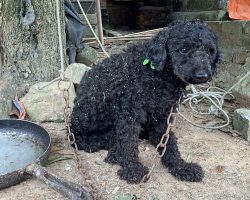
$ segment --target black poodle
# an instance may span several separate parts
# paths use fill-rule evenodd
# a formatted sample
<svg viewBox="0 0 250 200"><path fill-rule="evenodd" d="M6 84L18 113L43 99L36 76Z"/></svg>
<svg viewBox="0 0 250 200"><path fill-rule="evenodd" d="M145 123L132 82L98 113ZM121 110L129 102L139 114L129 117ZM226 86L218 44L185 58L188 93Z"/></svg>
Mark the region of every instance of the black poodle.
<svg viewBox="0 0 250 200"><path fill-rule="evenodd" d="M155 37L148 41L134 44L120 54L115 54L96 65L89 71L83 77L78 88L73 110L71 117L71 129L75 136L77 145L80 150L84 150L88 152L95 152L102 149L109 150L105 162L120 164L122 168L118 172L120 177L130 183L139 183L144 175L148 172L148 168L144 166L140 163L138 155L139 153L138 148L139 138L147 138L155 147L159 142L161 137L167 127L166 123L171 107L180 97L188 84L195 84L204 83L210 81L218 66L220 57L216 35L208 26L201 22L197 21L190 22L178 22L158 33ZM169 170L172 175L181 180L195 182L201 181L204 175L201 167L194 163L186 163L181 157L177 144L177 139L174 133L170 131L170 135L165 154L162 158L162 162Z"/></svg>

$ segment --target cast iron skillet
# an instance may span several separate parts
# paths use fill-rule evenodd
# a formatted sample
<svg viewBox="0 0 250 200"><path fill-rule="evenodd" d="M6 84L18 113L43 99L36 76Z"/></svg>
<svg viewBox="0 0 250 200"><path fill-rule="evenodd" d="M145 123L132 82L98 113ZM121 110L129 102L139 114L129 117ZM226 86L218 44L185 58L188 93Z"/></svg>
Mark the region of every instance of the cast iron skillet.
<svg viewBox="0 0 250 200"><path fill-rule="evenodd" d="M51 138L47 131L40 126L34 123L26 121L20 120L0 120L0 190L7 187L17 184L33 175L50 186L55 190L59 192L66 197L70 199L82 199L91 200L93 199L92 195L79 185L57 178L56 176L50 173L42 166L49 156L51 144Z"/></svg>

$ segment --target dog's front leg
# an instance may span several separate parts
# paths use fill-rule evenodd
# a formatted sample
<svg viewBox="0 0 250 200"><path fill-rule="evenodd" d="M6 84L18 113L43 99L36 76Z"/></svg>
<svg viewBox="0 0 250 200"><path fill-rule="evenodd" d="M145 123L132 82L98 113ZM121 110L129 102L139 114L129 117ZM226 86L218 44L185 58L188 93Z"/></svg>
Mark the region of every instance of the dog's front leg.
<svg viewBox="0 0 250 200"><path fill-rule="evenodd" d="M164 166L166 166L169 170L172 175L178 179L184 181L197 182L202 181L204 174L203 170L202 169L198 164L185 162L182 158L180 152L178 148L177 139L174 133L175 132L170 131L169 135L169 139L167 143L166 150L161 160ZM157 123L152 123L151 125L151 129L149 133L149 139L152 144L156 146L157 146L160 141L163 134L166 130L166 119L164 120L157 120ZM159 149L159 153L161 153L162 149Z"/></svg>
<svg viewBox="0 0 250 200"><path fill-rule="evenodd" d="M162 158L162 163L169 169L170 173L178 179L184 181L194 182L198 182L202 181L204 174L202 167L195 163L188 163L183 160L179 151L177 144L177 139L174 133L175 132L170 131L169 135L169 139L167 143L166 150L166 151Z"/></svg>
<svg viewBox="0 0 250 200"><path fill-rule="evenodd" d="M139 183L142 179L144 175L148 173L148 168L147 168L140 163L138 155L139 153L138 146L139 134L141 130L141 128L140 123L136 122L133 117L125 117L121 120L116 121L116 137L114 146L108 151L112 151L112 157L114 157L121 166L123 168L118 171L118 175L123 179L124 179L129 183Z"/></svg>

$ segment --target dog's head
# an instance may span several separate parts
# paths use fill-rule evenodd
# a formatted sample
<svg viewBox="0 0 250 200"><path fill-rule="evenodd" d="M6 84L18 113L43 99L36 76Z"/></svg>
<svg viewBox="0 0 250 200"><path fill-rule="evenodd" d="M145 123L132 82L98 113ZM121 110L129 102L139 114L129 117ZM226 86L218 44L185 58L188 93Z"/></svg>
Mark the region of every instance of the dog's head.
<svg viewBox="0 0 250 200"><path fill-rule="evenodd" d="M217 69L220 61L220 53L218 47L217 37L213 31L209 27L203 23L198 21L194 21L190 22L179 22L160 32L152 39L149 50L148 57L154 66L157 71L161 71L167 68L167 70L172 70L175 75L180 78L183 82L193 84L197 84L206 82L210 80Z"/></svg>

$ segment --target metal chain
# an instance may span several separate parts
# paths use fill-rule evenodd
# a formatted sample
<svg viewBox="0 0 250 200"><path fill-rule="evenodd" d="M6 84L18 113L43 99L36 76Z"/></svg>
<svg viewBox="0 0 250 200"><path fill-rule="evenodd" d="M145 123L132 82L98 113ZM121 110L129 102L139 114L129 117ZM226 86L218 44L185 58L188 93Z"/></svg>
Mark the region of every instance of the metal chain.
<svg viewBox="0 0 250 200"><path fill-rule="evenodd" d="M181 97L180 97L178 101L171 107L170 113L167 119L167 128L164 134L163 134L159 143L156 147L154 156L152 159L152 165L148 173L145 175L144 176L141 181L140 184L144 183L147 180L149 180L152 173L154 169L159 163L166 151L167 145L169 138L169 133L171 129L171 127L175 126L176 118L177 115L179 110ZM161 149L161 154L160 152Z"/></svg>
<svg viewBox="0 0 250 200"><path fill-rule="evenodd" d="M72 84L73 83L69 82L70 83L68 88L63 88L65 89L60 88L60 85L61 79L58 83L58 87L63 93L63 97L65 101L64 114L64 119L65 125L67 128L67 135L68 143L73 153L75 160L76 166L77 164L77 169L82 176L82 177L84 180L86 187L90 189L91 190L95 200L103 200L104 198L103 196L98 189L93 183L92 179L89 173L83 168L82 164L81 159L78 153L78 149L77 145L75 141L75 137L73 133L71 132L70 127L70 118L71 108L69 104L69 90Z"/></svg>

